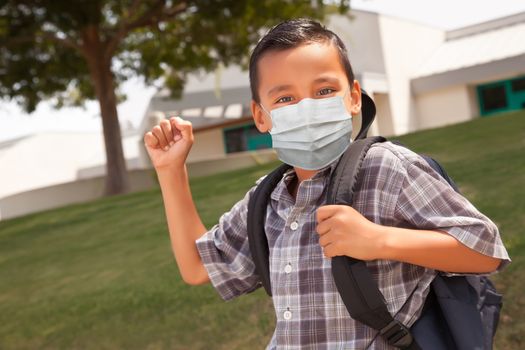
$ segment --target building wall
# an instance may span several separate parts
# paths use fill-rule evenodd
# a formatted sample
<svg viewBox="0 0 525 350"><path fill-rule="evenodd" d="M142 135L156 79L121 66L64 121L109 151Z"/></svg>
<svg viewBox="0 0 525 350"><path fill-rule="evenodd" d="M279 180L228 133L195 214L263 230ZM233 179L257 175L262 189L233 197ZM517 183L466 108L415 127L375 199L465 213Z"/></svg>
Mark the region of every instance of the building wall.
<svg viewBox="0 0 525 350"><path fill-rule="evenodd" d="M225 150L223 134L222 128L215 128L217 129L208 130L200 132L195 133L194 138L194 143L188 157L188 162L200 161L201 160L217 158L226 156Z"/></svg>
<svg viewBox="0 0 525 350"><path fill-rule="evenodd" d="M82 178L104 175L106 162L105 147L102 132L54 131L42 132L27 136L0 149L0 198L29 190L71 181ZM123 136L122 143L128 169L136 168L136 159L138 154L137 141L141 138L137 135Z"/></svg>
<svg viewBox="0 0 525 350"><path fill-rule="evenodd" d="M345 44L354 73L358 75L367 72L371 72L385 74L384 56L382 50L378 20L380 16L376 13L356 10L352 10L350 16L350 20L347 15L333 14L327 18L327 27L338 35Z"/></svg>
<svg viewBox="0 0 525 350"><path fill-rule="evenodd" d="M436 48L443 42L445 34L443 30L408 21L386 16L380 16L379 22L386 72L389 84L389 95L390 105L393 122L393 134L403 134L417 129L417 119L414 100L411 93L410 79L415 69L425 62Z"/></svg>
<svg viewBox="0 0 525 350"><path fill-rule="evenodd" d="M0 220L8 219L25 215L32 213L73 204L89 201L103 197L105 176L99 176L91 178L62 183L35 189L0 198ZM149 168L145 170L138 170L128 171L130 182L130 192L143 191L152 188L156 185L157 181L155 172Z"/></svg>
<svg viewBox="0 0 525 350"><path fill-rule="evenodd" d="M377 123L377 134L384 136L391 136L395 134L395 132L392 114L390 106L390 101L389 94L379 93L374 93L374 96L373 96L376 107L376 119L375 123Z"/></svg>
<svg viewBox="0 0 525 350"><path fill-rule="evenodd" d="M477 113L476 101L472 99L472 88L465 85L461 85L429 92L416 96L416 103L418 114L418 129L426 129L448 125L466 121L473 119Z"/></svg>
<svg viewBox="0 0 525 350"><path fill-rule="evenodd" d="M35 189L0 198L0 221L41 211L102 198L105 179L104 175L91 178L73 181ZM219 159L200 161L188 164L188 172L190 177L208 175L267 163L277 160L276 153L271 149L243 152L227 155ZM128 171L130 178L130 192L143 191L156 188L158 184L157 176L152 167Z"/></svg>

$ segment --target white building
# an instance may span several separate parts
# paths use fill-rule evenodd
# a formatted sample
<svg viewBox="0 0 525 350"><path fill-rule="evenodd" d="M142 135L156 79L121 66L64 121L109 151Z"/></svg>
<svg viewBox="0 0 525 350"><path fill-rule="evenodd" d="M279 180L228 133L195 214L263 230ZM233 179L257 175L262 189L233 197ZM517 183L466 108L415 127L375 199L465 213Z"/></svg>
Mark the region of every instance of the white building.
<svg viewBox="0 0 525 350"><path fill-rule="evenodd" d="M0 143L0 163L2 169L0 173L0 198L26 191L77 180L87 179L105 174L105 148L102 132L43 132ZM137 146L139 136L136 131L130 134L123 134L123 146L128 169L137 168L139 148Z"/></svg>
<svg viewBox="0 0 525 350"><path fill-rule="evenodd" d="M72 203L80 202L100 197L103 192L106 159L103 136L101 132L85 132L57 131L55 132L43 132L20 137L0 143L0 220ZM136 130L122 130L122 142L128 170L132 176L132 186L137 189L144 188L139 184L146 181L137 179L136 173L139 168L139 152L138 141L142 138Z"/></svg>

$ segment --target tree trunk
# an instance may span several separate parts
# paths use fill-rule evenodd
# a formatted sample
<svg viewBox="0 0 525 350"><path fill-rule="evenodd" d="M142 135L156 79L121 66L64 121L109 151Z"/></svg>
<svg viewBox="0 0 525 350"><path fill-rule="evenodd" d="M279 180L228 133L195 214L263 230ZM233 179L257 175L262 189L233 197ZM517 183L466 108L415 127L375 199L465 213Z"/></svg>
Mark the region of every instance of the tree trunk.
<svg viewBox="0 0 525 350"><path fill-rule="evenodd" d="M130 187L129 182L129 177L126 166L122 143L121 132L118 116L112 73L109 68L100 79L103 81L102 88L102 92L98 97L102 119L106 156L106 174L104 191L104 195L120 194L129 192Z"/></svg>
<svg viewBox="0 0 525 350"><path fill-rule="evenodd" d="M104 192L104 196L126 193L130 191L129 177L126 166L123 150L120 126L118 116L114 82L114 78L111 68L111 57L105 57L103 45L99 42L97 33L91 33L86 39L84 47L84 52L94 86L96 95L99 102L102 121L106 156L106 174Z"/></svg>

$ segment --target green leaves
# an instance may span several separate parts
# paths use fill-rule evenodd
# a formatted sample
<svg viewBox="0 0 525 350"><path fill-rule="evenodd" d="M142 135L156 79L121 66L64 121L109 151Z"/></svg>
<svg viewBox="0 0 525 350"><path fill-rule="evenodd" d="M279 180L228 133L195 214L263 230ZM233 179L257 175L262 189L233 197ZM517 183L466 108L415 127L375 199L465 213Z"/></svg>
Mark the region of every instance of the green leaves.
<svg viewBox="0 0 525 350"><path fill-rule="evenodd" d="M288 18L303 16L322 18L326 5L320 0L315 1L205 0L181 1L154 0L58 1L48 0L20 1L5 1L0 8L0 97L8 97L21 103L28 112L34 110L39 101L53 97L59 98L59 106L69 104L77 105L95 97L93 86L98 74L94 62L102 60L113 67L115 87L133 75L142 75L149 84L161 77L174 96L181 94L187 74L198 69L211 71L220 64L241 64L246 67L250 49L264 32L273 25ZM335 2L342 12L348 8L347 1Z"/></svg>

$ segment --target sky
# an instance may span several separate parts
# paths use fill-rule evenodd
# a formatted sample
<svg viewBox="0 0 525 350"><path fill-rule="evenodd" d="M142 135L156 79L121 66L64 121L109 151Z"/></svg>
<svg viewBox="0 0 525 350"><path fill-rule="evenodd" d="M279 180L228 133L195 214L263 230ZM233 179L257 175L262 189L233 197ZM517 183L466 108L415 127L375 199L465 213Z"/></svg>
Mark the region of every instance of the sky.
<svg viewBox="0 0 525 350"><path fill-rule="evenodd" d="M414 21L445 29L453 29L525 11L525 1L521 0L417 0L351 0L351 8L371 11ZM77 132L85 131L90 132L102 130L97 101L88 102L84 108L64 108L60 110L54 110L48 102L41 102L33 113L27 114L13 102L0 100L0 142L26 135L46 131ZM122 91L128 96L127 100L118 106L119 117L123 126L137 127L143 117L149 101L155 92L153 88L145 86L139 78L135 78L122 85Z"/></svg>

